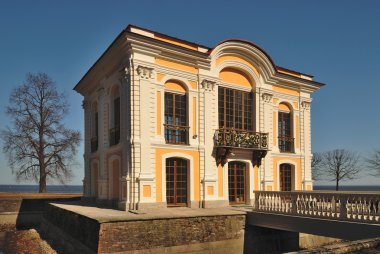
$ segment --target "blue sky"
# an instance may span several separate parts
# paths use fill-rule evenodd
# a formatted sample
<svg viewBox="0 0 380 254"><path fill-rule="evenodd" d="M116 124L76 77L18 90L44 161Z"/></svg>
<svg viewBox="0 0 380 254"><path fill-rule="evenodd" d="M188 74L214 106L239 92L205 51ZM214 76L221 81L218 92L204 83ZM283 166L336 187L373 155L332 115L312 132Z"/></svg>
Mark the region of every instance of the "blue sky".
<svg viewBox="0 0 380 254"><path fill-rule="evenodd" d="M252 41L259 45L270 55L277 65L314 75L316 80L328 85L313 95L312 114L312 138L313 150L319 152L337 148L346 148L366 155L373 149L380 148L380 121L379 114L380 102L379 98L380 90L380 1L184 1L19 1L0 1L0 130L10 123L4 113L12 89L23 82L27 72L45 72L55 80L60 90L65 92L69 99L71 110L66 122L69 127L83 131L83 114L81 106L82 96L71 90L74 86L119 33L130 23L166 34L212 47L226 38L240 38ZM0 151L0 184L10 184L15 182L4 156ZM366 177L364 172L362 178L346 184L376 184L379 180L372 177ZM79 167L74 170L75 176L71 184L81 184L83 177L83 169ZM78 161L82 163L83 145L79 148Z"/></svg>

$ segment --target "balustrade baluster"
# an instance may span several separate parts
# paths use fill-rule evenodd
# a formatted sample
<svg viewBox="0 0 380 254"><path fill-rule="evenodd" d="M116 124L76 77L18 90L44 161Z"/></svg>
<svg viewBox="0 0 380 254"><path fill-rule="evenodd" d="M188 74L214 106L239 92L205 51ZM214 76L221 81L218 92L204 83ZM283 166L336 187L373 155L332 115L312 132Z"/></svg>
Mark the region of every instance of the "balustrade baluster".
<svg viewBox="0 0 380 254"><path fill-rule="evenodd" d="M254 197L253 210L285 214L291 214L304 217L311 217L328 218L349 221L358 221L375 223L380 224L380 195L365 194L361 193L356 194L352 193L328 193L292 192L262 191L254 191Z"/></svg>

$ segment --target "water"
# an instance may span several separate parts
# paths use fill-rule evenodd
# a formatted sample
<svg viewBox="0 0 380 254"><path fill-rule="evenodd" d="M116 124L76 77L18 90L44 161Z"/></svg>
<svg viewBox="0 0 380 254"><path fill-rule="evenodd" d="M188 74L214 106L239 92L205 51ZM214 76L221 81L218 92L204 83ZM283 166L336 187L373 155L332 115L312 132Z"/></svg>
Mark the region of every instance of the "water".
<svg viewBox="0 0 380 254"><path fill-rule="evenodd" d="M83 193L83 186L81 185L48 185L47 188L47 192L50 193ZM0 185L0 192L12 192L19 193L23 192L32 193L38 193L38 185Z"/></svg>
<svg viewBox="0 0 380 254"><path fill-rule="evenodd" d="M341 185L343 186L339 186L339 191L368 191L372 192L376 191L380 191L380 184L379 186L373 185ZM313 187L315 191L320 190L334 190L335 192L335 186L333 185L314 185Z"/></svg>

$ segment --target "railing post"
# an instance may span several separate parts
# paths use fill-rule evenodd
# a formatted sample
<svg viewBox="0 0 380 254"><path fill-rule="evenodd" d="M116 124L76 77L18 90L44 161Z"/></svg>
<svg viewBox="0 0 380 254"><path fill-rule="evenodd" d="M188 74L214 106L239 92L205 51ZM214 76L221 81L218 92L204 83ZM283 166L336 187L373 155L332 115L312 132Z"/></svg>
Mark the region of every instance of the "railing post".
<svg viewBox="0 0 380 254"><path fill-rule="evenodd" d="M255 192L254 190L254 210L258 211L259 209L259 198L260 194L259 192Z"/></svg>
<svg viewBox="0 0 380 254"><path fill-rule="evenodd" d="M347 196L343 194L341 194L339 200L340 198L340 213L339 218L342 219L346 219L347 217Z"/></svg>
<svg viewBox="0 0 380 254"><path fill-rule="evenodd" d="M297 193L293 193L293 192L289 195L291 195L291 213L293 214L297 214L297 195L298 197Z"/></svg>

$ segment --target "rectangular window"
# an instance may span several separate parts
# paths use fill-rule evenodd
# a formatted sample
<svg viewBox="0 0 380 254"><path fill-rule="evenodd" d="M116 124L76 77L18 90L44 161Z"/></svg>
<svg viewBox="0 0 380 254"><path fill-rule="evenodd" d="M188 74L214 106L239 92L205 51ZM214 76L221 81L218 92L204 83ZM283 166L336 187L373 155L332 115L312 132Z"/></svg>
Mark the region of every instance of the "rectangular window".
<svg viewBox="0 0 380 254"><path fill-rule="evenodd" d="M116 128L120 126L120 97L117 97L114 101L114 127Z"/></svg>
<svg viewBox="0 0 380 254"><path fill-rule="evenodd" d="M120 141L120 97L118 97L114 99L113 104L113 128L110 129L109 137L110 139L110 145L112 146L118 144Z"/></svg>
<svg viewBox="0 0 380 254"><path fill-rule="evenodd" d="M223 87L219 87L218 94L218 108L219 124L219 128L228 129L244 130L253 131L253 94L248 92L240 91Z"/></svg>
<svg viewBox="0 0 380 254"><path fill-rule="evenodd" d="M94 114L93 127L93 131L91 141L91 152L96 152L98 149L98 117L98 112L95 112Z"/></svg>
<svg viewBox="0 0 380 254"><path fill-rule="evenodd" d="M291 123L291 113L285 112L279 112L278 115L278 130L279 148L281 152L293 152L293 148L294 140L292 136Z"/></svg>
<svg viewBox="0 0 380 254"><path fill-rule="evenodd" d="M188 144L188 130L189 128L187 124L187 115L186 94L178 94L166 92L165 95L165 138L167 143L176 144Z"/></svg>

